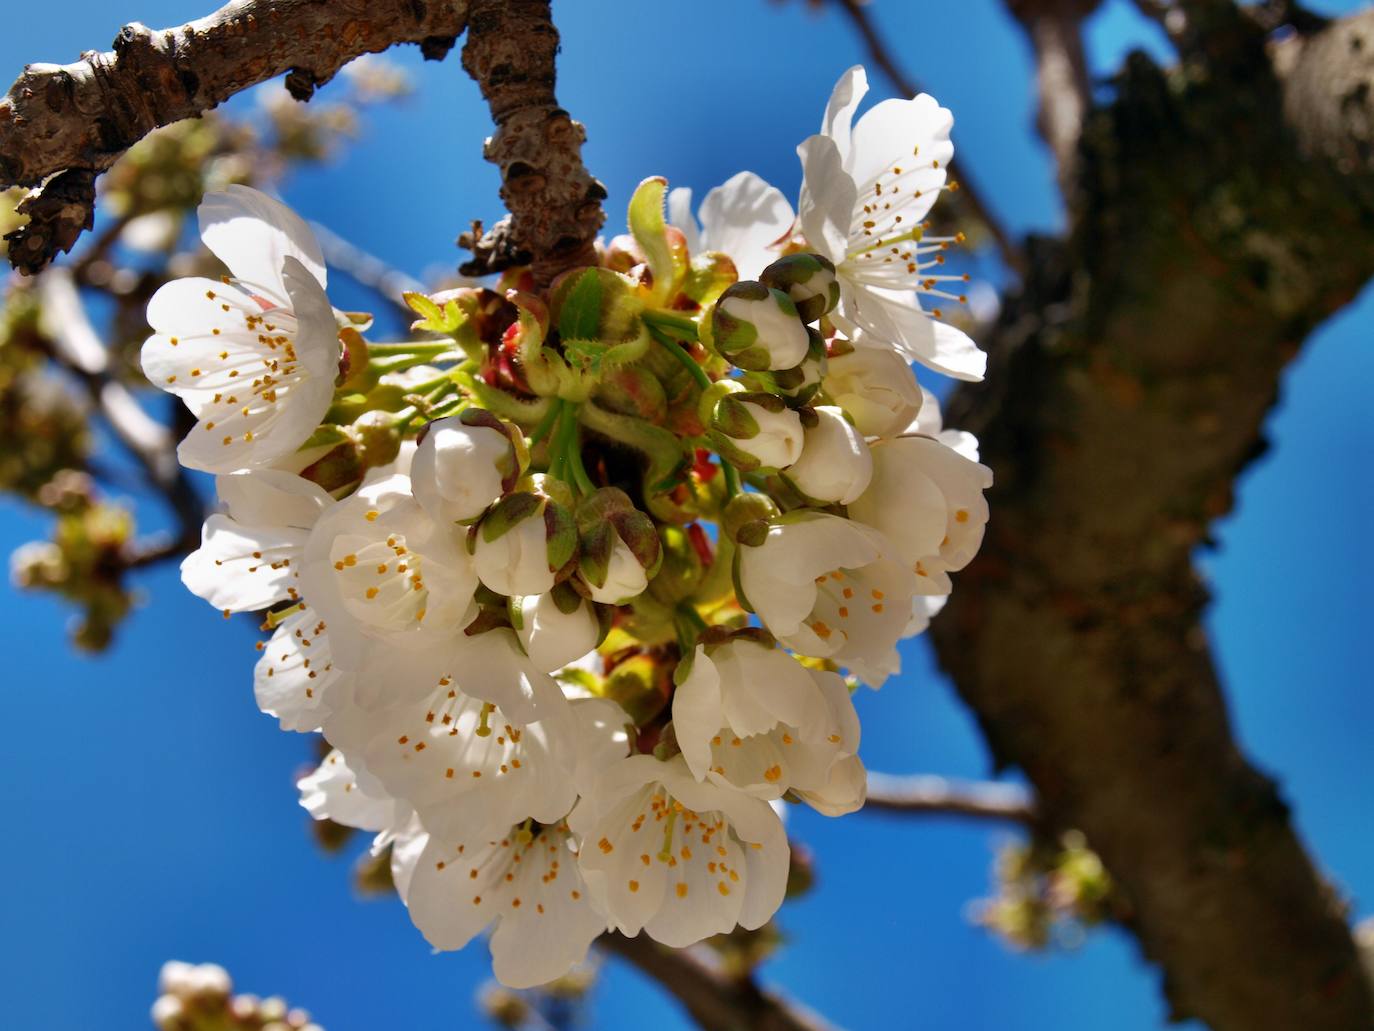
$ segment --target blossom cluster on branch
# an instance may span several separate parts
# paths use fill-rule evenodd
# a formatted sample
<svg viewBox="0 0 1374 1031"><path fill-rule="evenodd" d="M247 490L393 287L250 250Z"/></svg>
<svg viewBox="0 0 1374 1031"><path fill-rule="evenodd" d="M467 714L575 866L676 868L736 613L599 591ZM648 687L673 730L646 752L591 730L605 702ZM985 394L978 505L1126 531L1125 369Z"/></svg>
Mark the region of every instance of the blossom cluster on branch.
<svg viewBox="0 0 1374 1031"><path fill-rule="evenodd" d="M882 102L855 121L866 80L857 67L840 79L817 134L799 146L805 176L796 212L778 191L746 172L709 194L694 217L689 194L647 178L629 204L629 233L598 247L598 266L570 270L540 292L526 269L509 271L498 285L408 297L418 317L408 342L369 342L370 319L331 307L324 258L307 225L273 199L243 186L205 197L200 235L230 275L172 281L150 300L142 366L151 383L182 398L197 422L177 451L183 465L215 474L222 506L181 568L187 587L225 613L267 611L254 687L259 705L290 731L322 731L334 749L299 788L312 815L375 832L415 924L438 949L460 948L488 926L495 976L516 988L562 976L607 927L677 946L767 922L782 902L790 862L780 805L796 801L836 817L862 806L866 787L852 688L878 685L898 670L897 642L923 629L981 543L990 477L970 436L942 430L936 401L918 385L909 361L969 380L983 375L983 354L919 295L961 301L941 267L953 239L929 236L925 218L946 184L952 117L929 96Z"/></svg>

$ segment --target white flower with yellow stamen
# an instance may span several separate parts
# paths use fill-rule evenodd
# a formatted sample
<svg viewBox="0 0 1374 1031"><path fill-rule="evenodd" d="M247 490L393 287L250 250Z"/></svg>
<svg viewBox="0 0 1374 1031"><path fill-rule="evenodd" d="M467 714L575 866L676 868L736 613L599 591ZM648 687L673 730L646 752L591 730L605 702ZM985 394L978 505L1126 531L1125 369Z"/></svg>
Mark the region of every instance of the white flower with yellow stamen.
<svg viewBox="0 0 1374 1031"><path fill-rule="evenodd" d="M340 681L353 675L335 668L325 622L316 611L304 605L278 625L271 639L261 645L262 654L254 668L254 695L260 710L277 718L283 730L310 732L318 731L340 700L338 686Z"/></svg>
<svg viewBox="0 0 1374 1031"><path fill-rule="evenodd" d="M846 684L837 674L810 670L771 644L738 637L720 644L697 645L688 674L674 692L672 714L676 740L694 777L765 799L781 798L787 790L825 792L836 763L857 754L860 726Z"/></svg>
<svg viewBox="0 0 1374 1031"><path fill-rule="evenodd" d="M181 566L182 581L190 591L226 613L257 611L287 600L297 600L302 555L311 528L335 502L320 486L292 474L278 470L252 470L216 478L217 493L228 511L211 515L203 526L201 547L186 557Z"/></svg>
<svg viewBox="0 0 1374 1031"><path fill-rule="evenodd" d="M545 715L538 722L520 723L497 707L462 690L459 677L445 675L422 697L402 700L369 715L370 738L356 750L364 767L389 793L413 806L428 829L444 840L468 840L498 836L511 824L529 818L548 824L564 816L576 800L579 771L595 770L628 752L623 713L611 702L601 699L577 700L561 708L546 698ZM549 691L558 693L550 680Z"/></svg>
<svg viewBox="0 0 1374 1031"><path fill-rule="evenodd" d="M981 543L990 513L983 492L992 485L992 470L962 455L939 440L923 436L903 436L873 445L874 476L868 488L848 509L850 517L887 535L916 577L918 594L948 594L951 588L948 573L962 569L974 557Z"/></svg>
<svg viewBox="0 0 1374 1031"><path fill-rule="evenodd" d="M366 484L346 500L335 505L315 525L305 547L300 584L303 595L329 624L335 662L342 668L356 671L365 662L371 643L406 644L417 651L441 646L457 637L477 612L473 601L477 578L457 527L435 523L412 496L407 476L395 475Z"/></svg>
<svg viewBox="0 0 1374 1031"><path fill-rule="evenodd" d="M982 380L987 358L963 332L941 321L939 308L928 313L921 308L917 294L962 301L962 296L942 289L942 284L966 279L938 272L952 239L927 236L923 222L944 187L953 149L949 136L953 116L928 95L882 101L854 122L855 109L868 88L864 70L857 65L840 77L827 107L821 131L797 147L805 172L799 200L799 220L807 245L834 262L841 289L840 305L829 317L857 346L888 347L935 370L964 380Z"/></svg>
<svg viewBox="0 0 1374 1031"><path fill-rule="evenodd" d="M415 864L406 897L412 921L437 950L459 950L488 925L493 926L490 942L494 976L510 988L528 988L558 978L584 959L591 942L608 927L605 919L590 904L566 824L560 820L551 825L519 824L490 839L472 836L448 844L432 834Z"/></svg>
<svg viewBox="0 0 1374 1031"><path fill-rule="evenodd" d="M782 823L767 802L712 783L697 783L681 755L664 762L649 755L635 755L605 769L586 791L567 821L580 842L578 863L593 903L611 925L630 937L643 930L664 945L684 947L739 926L752 930L763 925L781 905L787 880L790 852Z"/></svg>
<svg viewBox="0 0 1374 1031"><path fill-rule="evenodd" d="M869 526L831 514L801 510L774 520L761 546L740 548L740 581L745 597L770 632L787 647L806 656L830 659L875 688L900 668L895 646L909 622L916 578L887 537Z"/></svg>
<svg viewBox="0 0 1374 1031"><path fill-rule="evenodd" d="M321 249L306 224L282 204L248 187L230 186L227 192L207 195L198 210L202 240L231 270L222 281L196 277L176 280L164 285L150 300L146 317L154 332L142 348L142 369L152 384L181 398L199 421L178 447L178 459L187 467L216 473L266 466L292 453L315 432L332 400L340 355L335 316L324 290L326 275Z"/></svg>

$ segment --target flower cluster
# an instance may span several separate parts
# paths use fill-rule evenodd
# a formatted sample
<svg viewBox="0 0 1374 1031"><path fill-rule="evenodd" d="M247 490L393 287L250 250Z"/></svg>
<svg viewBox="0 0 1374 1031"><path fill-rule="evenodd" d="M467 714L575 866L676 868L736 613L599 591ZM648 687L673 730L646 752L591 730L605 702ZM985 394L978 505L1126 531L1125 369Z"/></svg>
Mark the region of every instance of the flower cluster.
<svg viewBox="0 0 1374 1031"><path fill-rule="evenodd" d="M981 541L990 476L968 436L942 432L935 400L917 384L908 360L969 379L981 375L982 357L965 335L920 308L918 292L945 296L936 269L952 240L928 237L922 221L944 184L951 116L928 97L881 103L853 122L864 76L857 68L840 80L819 134L799 147L806 173L797 216L778 192L747 172L707 195L697 223L687 194L646 179L629 205L629 233L600 246L598 266L570 271L541 291L525 269L508 273L499 285L413 297L415 340L369 343L367 318L331 308L321 254L306 225L276 202L243 187L207 197L200 211L202 237L231 275L173 282L152 298L143 366L152 383L180 396L198 420L178 452L185 465L215 474L224 511L206 521L202 545L182 566L186 586L227 614L266 610L267 640L254 673L257 703L289 730L322 731L335 750L299 786L311 814L375 832L414 922L436 948L458 949L487 927L496 977L517 988L562 976L607 927L677 946L767 922L783 900L790 854L778 807L788 800L837 816L861 807L866 793L852 686L877 686L898 669L897 642L921 630Z"/></svg>

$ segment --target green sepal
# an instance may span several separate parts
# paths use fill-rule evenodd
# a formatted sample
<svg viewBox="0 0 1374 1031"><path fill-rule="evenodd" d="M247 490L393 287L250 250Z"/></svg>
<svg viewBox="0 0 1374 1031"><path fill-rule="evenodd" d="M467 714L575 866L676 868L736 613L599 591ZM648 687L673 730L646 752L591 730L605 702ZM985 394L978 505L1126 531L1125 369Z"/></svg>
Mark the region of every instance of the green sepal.
<svg viewBox="0 0 1374 1031"><path fill-rule="evenodd" d="M598 589L604 586L608 576L610 559L613 551L616 533L610 522L599 522L581 535L581 543L579 567L582 576L589 584Z"/></svg>
<svg viewBox="0 0 1374 1031"><path fill-rule="evenodd" d="M559 314L558 329L563 340L593 340L599 335L602 304L602 283L594 269L588 268L577 275L562 302Z"/></svg>
<svg viewBox="0 0 1374 1031"><path fill-rule="evenodd" d="M405 302L420 318L412 324L412 330L425 331L448 335L456 334L468 317L455 298L445 299L442 306L426 295L411 291L405 291L402 296Z"/></svg>
<svg viewBox="0 0 1374 1031"><path fill-rule="evenodd" d="M490 543L498 539L521 522L537 513L547 500L531 493L517 492L507 494L496 503L481 522L480 529L483 540Z"/></svg>
<svg viewBox="0 0 1374 1031"><path fill-rule="evenodd" d="M612 514L608 520L650 579L656 574L662 561L662 550L653 520L642 512L633 509Z"/></svg>
<svg viewBox="0 0 1374 1031"><path fill-rule="evenodd" d="M543 514L546 532L548 567L552 571L561 575L576 557L578 549L578 535L575 521L570 511L562 505L552 500L547 500Z"/></svg>
<svg viewBox="0 0 1374 1031"><path fill-rule="evenodd" d="M564 615L570 615L577 611L584 603L582 596L574 589L569 581L564 581L554 585L550 595L557 609Z"/></svg>
<svg viewBox="0 0 1374 1031"><path fill-rule="evenodd" d="M714 304L724 291L738 280L738 271L732 259L720 252L705 252L694 257L681 289L682 295L702 308Z"/></svg>
<svg viewBox="0 0 1374 1031"><path fill-rule="evenodd" d="M627 220L630 231L645 257L652 279L649 295L651 305L666 307L679 291L688 269L686 246L680 232L667 226L664 216L664 206L667 190L667 180L662 177L648 177L640 183L630 201Z"/></svg>
<svg viewBox="0 0 1374 1031"><path fill-rule="evenodd" d="M717 404L711 422L711 428L733 439L753 439L760 431L759 424L742 399L743 395L733 395L722 398Z"/></svg>
<svg viewBox="0 0 1374 1031"><path fill-rule="evenodd" d="M760 275L761 282L788 295L793 301L801 319L807 323L815 322L839 304L840 290L834 264L822 255L805 252L787 255L769 265Z"/></svg>

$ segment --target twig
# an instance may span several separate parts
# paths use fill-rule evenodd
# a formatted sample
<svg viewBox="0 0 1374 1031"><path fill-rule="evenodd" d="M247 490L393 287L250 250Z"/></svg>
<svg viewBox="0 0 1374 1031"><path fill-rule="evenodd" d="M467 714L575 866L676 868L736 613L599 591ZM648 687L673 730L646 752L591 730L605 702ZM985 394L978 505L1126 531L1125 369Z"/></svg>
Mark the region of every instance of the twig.
<svg viewBox="0 0 1374 1031"><path fill-rule="evenodd" d="M343 273L360 285L374 292L403 311L414 315L402 297L405 292L425 292L424 284L405 272L395 269L379 258L339 235L319 222L311 222L310 226L320 244L327 264Z"/></svg>
<svg viewBox="0 0 1374 1031"><path fill-rule="evenodd" d="M464 0L417 3L412 0L233 0L210 15L177 28L154 31L135 21L123 27L109 52L92 52L70 65L29 64L0 103L0 188L43 185L20 206L31 221L8 236L13 266L33 274L45 267L59 251L67 251L92 221L96 177L111 166L125 150L155 128L201 114L248 87L286 73L288 90L304 101L352 58L404 42L418 43L426 57L443 57L463 30L467 16Z"/></svg>
<svg viewBox="0 0 1374 1031"><path fill-rule="evenodd" d="M949 178L958 182L960 198L976 220L984 226L993 240L1003 262L1018 275L1025 275L1026 259L1020 248L983 198L982 193L956 157L948 166ZM832 0L850 20L862 38L873 63L881 69L900 94L911 98L921 92L917 83L906 74L896 62L890 50L860 0Z"/></svg>
<svg viewBox="0 0 1374 1031"><path fill-rule="evenodd" d="M940 776L924 775L896 776L870 772L868 776L868 794L865 809L906 813L946 814L1031 825L1037 821L1037 814L1033 802L1026 791L1012 785L993 783L976 783L952 781Z"/></svg>
<svg viewBox="0 0 1374 1031"><path fill-rule="evenodd" d="M1025 29L1035 54L1038 102L1037 129L1049 147L1056 161L1061 192L1067 199L1072 192L1076 173L1078 147L1084 121L1091 106L1091 90L1081 30L1081 21L1097 7L1099 0L1006 0L1007 7Z"/></svg>
<svg viewBox="0 0 1374 1031"><path fill-rule="evenodd" d="M663 947L642 934L632 939L614 932L609 932L598 938L598 944L605 950L627 961L661 985L681 1003L695 1022L707 1031L833 1031L833 1027L818 1016L780 996L762 989L749 977L735 979L706 958L702 949L680 950Z"/></svg>
<svg viewBox="0 0 1374 1031"><path fill-rule="evenodd" d="M502 170L501 197L511 215L511 242L531 254L535 281L545 285L566 269L596 264L594 239L604 220L601 202L607 195L604 186L590 175L580 157L586 130L558 105L555 93L555 59L560 39L551 17L549 0L470 0L468 34L462 57L464 69L479 84L497 129L485 146L484 157Z"/></svg>
<svg viewBox="0 0 1374 1031"><path fill-rule="evenodd" d="M201 500L175 455L176 441L166 426L145 413L127 387L113 376L109 367L109 356L89 318L69 268L53 266L39 280L44 331L52 341L52 358L78 376L116 437L141 465L150 486L163 496L176 517L178 530L170 542L156 541L131 557L132 564L147 564L197 546L204 509Z"/></svg>

